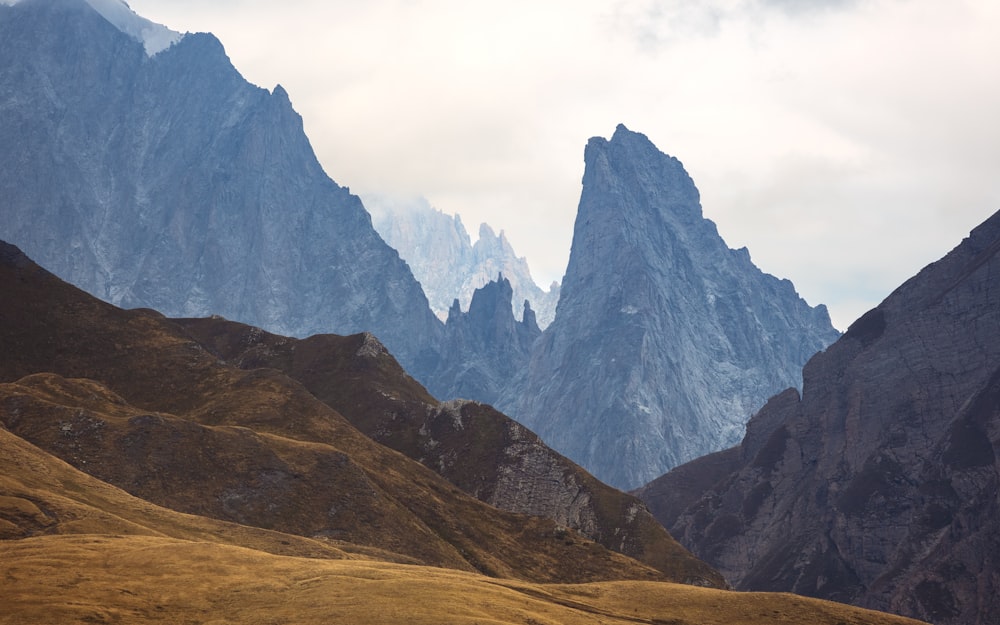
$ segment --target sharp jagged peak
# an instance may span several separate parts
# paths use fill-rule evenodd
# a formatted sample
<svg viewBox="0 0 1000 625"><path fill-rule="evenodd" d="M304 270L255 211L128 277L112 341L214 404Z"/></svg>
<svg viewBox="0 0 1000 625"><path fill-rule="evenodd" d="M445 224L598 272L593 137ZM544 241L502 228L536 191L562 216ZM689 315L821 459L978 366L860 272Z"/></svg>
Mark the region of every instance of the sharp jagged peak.
<svg viewBox="0 0 1000 625"><path fill-rule="evenodd" d="M703 217L697 187L679 160L660 151L646 136L619 125L610 139L595 136L586 143L584 175L571 252L555 319L531 354L524 388L503 397L499 405L605 482L632 489L681 461L737 443L749 417L772 393L800 384L801 365L838 336L824 313L811 308L795 294L790 284L764 274L751 264L748 250L730 250L711 221Z"/></svg>
<svg viewBox="0 0 1000 625"><path fill-rule="evenodd" d="M607 220L629 224L635 221L627 216L659 214L671 218L675 225L704 226L699 193L694 182L679 159L659 150L646 135L629 130L625 125L619 124L610 140L597 136L588 141L585 151L584 187L601 189L602 193L594 197L589 206L581 206L578 216L586 222L600 215L602 221ZM626 186L615 186L611 180L630 181ZM617 208L613 211L607 211L612 206Z"/></svg>

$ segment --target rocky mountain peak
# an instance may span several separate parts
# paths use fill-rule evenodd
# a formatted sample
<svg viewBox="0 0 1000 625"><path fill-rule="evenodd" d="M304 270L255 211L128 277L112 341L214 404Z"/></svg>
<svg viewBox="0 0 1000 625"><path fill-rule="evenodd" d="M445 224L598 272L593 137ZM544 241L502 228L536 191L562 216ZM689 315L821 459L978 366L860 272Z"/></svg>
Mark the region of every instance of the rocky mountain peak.
<svg viewBox="0 0 1000 625"><path fill-rule="evenodd" d="M521 323L529 329L532 334L541 334L541 331L538 326L535 313L530 306L530 301L526 299L523 304L522 322Z"/></svg>
<svg viewBox="0 0 1000 625"><path fill-rule="evenodd" d="M500 272L496 278L474 292L468 312L469 319L474 324L482 324L501 319L507 319L506 311L503 306L509 308L512 302L513 290L509 281Z"/></svg>
<svg viewBox="0 0 1000 625"><path fill-rule="evenodd" d="M483 344L481 352L488 353L500 349L505 349L509 345L522 345L527 348L540 332L536 324L532 322L533 314L529 304L525 301L525 312L528 317L519 322L513 317L512 308L513 289L509 280L500 273L496 278L474 292L468 312L449 319L446 330L460 333L466 338L474 338Z"/></svg>
<svg viewBox="0 0 1000 625"><path fill-rule="evenodd" d="M680 161L659 151L648 138L621 125L610 139L592 138L585 149L585 173L569 262L555 319L535 346L523 387L504 395L500 407L536 431L550 444L610 484L627 488L639 486L680 462L732 445L742 437L746 420L774 392L800 383L800 368L809 357L838 337L823 309L808 306L789 283L763 273L750 262L748 254L728 249L711 220L703 219L698 190Z"/></svg>

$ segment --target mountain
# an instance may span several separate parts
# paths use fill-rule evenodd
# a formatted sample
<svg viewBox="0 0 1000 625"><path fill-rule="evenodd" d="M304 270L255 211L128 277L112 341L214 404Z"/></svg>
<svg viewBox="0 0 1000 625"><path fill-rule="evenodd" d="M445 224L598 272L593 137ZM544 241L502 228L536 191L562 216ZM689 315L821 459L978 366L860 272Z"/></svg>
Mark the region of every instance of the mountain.
<svg viewBox="0 0 1000 625"><path fill-rule="evenodd" d="M359 198L332 181L319 165L287 94L279 85L270 92L247 83L233 67L219 41L210 34L177 34L139 18L118 0L24 0L10 6L0 4L0 145L19 147L0 150L0 193L3 215L3 236L63 278L122 308L149 307L174 317L219 314L288 335L304 336L318 332L375 332L410 369L435 365L443 324L431 313L422 290L404 262L379 238Z"/></svg>
<svg viewBox="0 0 1000 625"><path fill-rule="evenodd" d="M792 388L772 398L751 420L740 446L676 469L640 490L640 494L683 543L722 571L740 589L796 592L909 615L943 625L995 623L1000 610L1000 463L996 454L1000 448L1000 216L998 212L977 228L948 255L925 268L851 325L843 337L804 366L802 394Z"/></svg>
<svg viewBox="0 0 1000 625"><path fill-rule="evenodd" d="M525 301L529 301L542 330L552 322L559 296L559 284L554 282L546 292L534 283L525 257L518 257L502 230L498 236L488 224L480 224L478 240L473 245L459 215L451 216L433 208L425 199L403 200L381 196L365 196L364 201L372 215L373 225L386 242L399 252L423 287L433 310L443 321L448 318L454 300L458 299L461 309L468 310L475 290L484 286L502 273L513 287L513 313L518 316Z"/></svg>
<svg viewBox="0 0 1000 625"><path fill-rule="evenodd" d="M586 146L583 184L570 258L555 319L535 345L523 378L505 393L498 406L537 433L553 448L573 459L606 483L622 488L638 487L678 464L737 442L750 415L774 392L800 383L800 369L808 358L838 337L824 306L811 307L798 296L791 282L765 274L754 266L746 249L729 250L712 222L703 218L697 189L679 161L660 152L645 136L619 125L611 140L592 138Z"/></svg>
<svg viewBox="0 0 1000 625"><path fill-rule="evenodd" d="M59 622L267 621L381 623L425 622L596 623L790 623L904 625L904 619L787 595L752 595L664 583L660 572L605 549L554 521L500 511L465 495L433 471L360 435L332 406L277 369L239 368L216 357L187 331L200 335L211 348L248 341L241 358L276 356L339 400L362 412L429 399L414 382L397 390L399 367L371 335L312 337L301 342L219 319L173 321L149 310L125 311L91 297L42 270L12 245L0 247L0 438L0 575L4 580L2 623ZM481 416L448 407L446 420L479 420ZM622 492L603 505L630 501ZM441 441L446 426L429 424ZM687 555L687 562L711 571Z"/></svg>

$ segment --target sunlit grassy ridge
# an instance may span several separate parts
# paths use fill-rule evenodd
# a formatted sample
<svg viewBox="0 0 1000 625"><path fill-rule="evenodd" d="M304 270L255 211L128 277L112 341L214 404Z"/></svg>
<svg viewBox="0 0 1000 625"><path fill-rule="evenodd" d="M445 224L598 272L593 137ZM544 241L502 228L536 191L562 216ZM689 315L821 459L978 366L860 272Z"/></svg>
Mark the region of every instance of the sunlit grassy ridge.
<svg viewBox="0 0 1000 625"><path fill-rule="evenodd" d="M178 512L148 502L79 471L0 427L0 540L59 534L107 534L164 537L246 547L270 553L317 558L374 558L384 561L411 562L415 560L390 552L341 541L320 540Z"/></svg>
<svg viewBox="0 0 1000 625"><path fill-rule="evenodd" d="M609 582L578 585L548 585L502 580L452 570L360 560L321 560L274 555L239 547L148 536L77 535L42 537L0 543L0 577L3 581L3 604L0 623L184 623L309 624L348 623L357 625L403 623L410 625L433 624L608 625L635 623L725 625L776 623L805 623L817 625L901 625L915 621L790 595L738 593L665 583L639 582Z"/></svg>

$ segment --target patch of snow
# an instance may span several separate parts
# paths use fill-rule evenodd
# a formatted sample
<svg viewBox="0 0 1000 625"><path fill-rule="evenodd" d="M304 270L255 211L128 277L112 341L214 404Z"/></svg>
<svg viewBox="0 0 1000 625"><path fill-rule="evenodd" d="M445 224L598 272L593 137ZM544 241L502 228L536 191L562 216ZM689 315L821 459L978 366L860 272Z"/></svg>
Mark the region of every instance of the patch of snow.
<svg viewBox="0 0 1000 625"><path fill-rule="evenodd" d="M153 22L136 14L124 0L86 0L88 4L110 23L120 30L143 44L147 55L151 57L177 43L183 35L164 26ZM15 2L18 0L3 0L7 2Z"/></svg>

